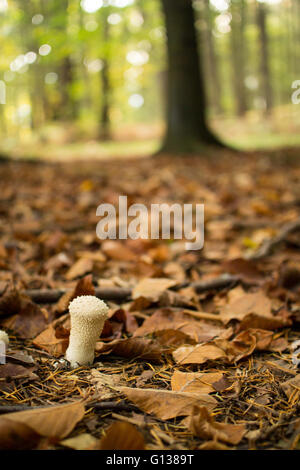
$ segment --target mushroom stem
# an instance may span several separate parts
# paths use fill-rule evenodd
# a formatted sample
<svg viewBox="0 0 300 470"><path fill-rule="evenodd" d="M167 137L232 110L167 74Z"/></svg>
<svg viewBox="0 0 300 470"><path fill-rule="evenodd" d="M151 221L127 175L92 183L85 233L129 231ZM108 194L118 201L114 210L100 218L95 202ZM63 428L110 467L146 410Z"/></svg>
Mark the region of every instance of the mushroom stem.
<svg viewBox="0 0 300 470"><path fill-rule="evenodd" d="M72 369L81 365L90 365L94 362L95 345L102 331L107 316L108 308L104 302L96 297L87 295L89 296L80 296L74 299L69 305L69 309L71 320L71 328L69 344L65 357L70 362Z"/></svg>
<svg viewBox="0 0 300 470"><path fill-rule="evenodd" d="M7 347L9 343L9 338L7 333L3 330L0 330L0 341L2 341Z"/></svg>

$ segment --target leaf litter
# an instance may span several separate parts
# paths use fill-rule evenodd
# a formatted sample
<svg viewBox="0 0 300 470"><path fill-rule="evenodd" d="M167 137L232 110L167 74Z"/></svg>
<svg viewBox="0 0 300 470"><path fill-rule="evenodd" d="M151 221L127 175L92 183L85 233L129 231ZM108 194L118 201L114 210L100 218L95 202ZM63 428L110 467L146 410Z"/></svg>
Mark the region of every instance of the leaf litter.
<svg viewBox="0 0 300 470"><path fill-rule="evenodd" d="M277 154L234 155L224 151L221 156L209 159L197 157L149 159L127 161L125 173L118 162L79 162L74 166L66 164L34 164L23 162L9 162L2 165L3 179L1 184L0 215L2 221L0 239L0 325L10 336L6 364L0 365L0 447L4 449L276 449L299 449L300 384L294 345L299 341L300 305L299 198L299 165L292 159L288 166ZM184 242L176 240L99 240L96 235L96 208L101 202L116 203L119 195L128 194L131 203L184 202L205 204L205 246L200 252L185 252ZM99 287L108 294L109 315L96 349L96 359L91 369L83 366L71 371L62 360L69 341L70 321L67 309L70 301L78 295L94 295ZM32 291L54 293L55 300L40 304L30 297ZM246 176L252 190L243 184Z"/></svg>

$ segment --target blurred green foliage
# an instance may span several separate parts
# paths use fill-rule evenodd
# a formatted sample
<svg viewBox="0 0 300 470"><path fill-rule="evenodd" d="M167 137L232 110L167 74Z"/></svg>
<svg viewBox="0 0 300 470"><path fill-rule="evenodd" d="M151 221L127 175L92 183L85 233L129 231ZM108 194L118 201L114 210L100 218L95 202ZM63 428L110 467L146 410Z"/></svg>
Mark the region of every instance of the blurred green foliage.
<svg viewBox="0 0 300 470"><path fill-rule="evenodd" d="M0 0L0 35L1 39L0 78L6 85L6 106L0 105L0 131L3 139L28 139L35 135L42 141L47 139L46 125L54 124L76 123L76 132L70 131L65 140L98 138L104 103L108 106L108 124L117 139L156 138L161 134L164 119L166 76L166 42L164 21L159 0L42 0ZM208 114L213 123L237 114L238 95L234 85L234 74L239 73L246 104L245 119L264 114L265 102L262 73L260 69L261 45L257 16L258 0L194 0L197 27L209 105ZM285 118L291 121L291 134L299 129L292 124L295 105L291 104L291 83L300 77L300 0L260 0L264 7L266 18L271 89L274 109L285 107ZM235 50L240 49L241 67L234 62ZM286 110L290 106L290 116ZM235 38L232 31L237 31Z"/></svg>

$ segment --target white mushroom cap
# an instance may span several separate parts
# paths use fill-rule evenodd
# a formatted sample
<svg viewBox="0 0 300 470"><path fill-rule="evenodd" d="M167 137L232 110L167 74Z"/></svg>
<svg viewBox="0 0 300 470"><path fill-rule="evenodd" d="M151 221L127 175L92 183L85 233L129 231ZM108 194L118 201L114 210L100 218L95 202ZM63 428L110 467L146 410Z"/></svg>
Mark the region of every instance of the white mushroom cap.
<svg viewBox="0 0 300 470"><path fill-rule="evenodd" d="M109 308L103 301L94 296L87 295L77 297L70 303L69 308L71 319L71 329L69 346L66 352L66 358L70 363L72 367L76 367L80 365L92 365L94 358L95 345L101 333L106 319Z"/></svg>
<svg viewBox="0 0 300 470"><path fill-rule="evenodd" d="M0 341L3 341L4 342L7 347L9 343L9 338L7 333L5 331L1 330L0 331Z"/></svg>
<svg viewBox="0 0 300 470"><path fill-rule="evenodd" d="M69 305L69 311L72 316L77 316L88 317L93 318L93 317L97 318L100 316L106 316L109 309L103 300L98 299L96 296L88 295L82 295L84 296L79 296L72 300Z"/></svg>

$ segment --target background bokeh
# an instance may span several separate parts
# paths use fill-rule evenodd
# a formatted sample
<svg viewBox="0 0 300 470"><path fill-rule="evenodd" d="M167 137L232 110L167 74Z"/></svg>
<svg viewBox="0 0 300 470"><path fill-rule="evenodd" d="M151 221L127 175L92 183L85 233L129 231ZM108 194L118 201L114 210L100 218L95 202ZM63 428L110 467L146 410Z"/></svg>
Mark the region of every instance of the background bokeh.
<svg viewBox="0 0 300 470"><path fill-rule="evenodd" d="M6 88L6 105L0 105L1 150L17 154L75 156L83 151L90 155L118 155L147 154L159 147L164 128L166 76L167 65L165 23L160 0L0 0L0 29L1 45L0 72L1 86ZM299 144L300 115L298 106L291 102L292 83L300 77L300 0L194 0L197 31L208 104L207 114L211 127L223 140L240 148L257 148Z"/></svg>

